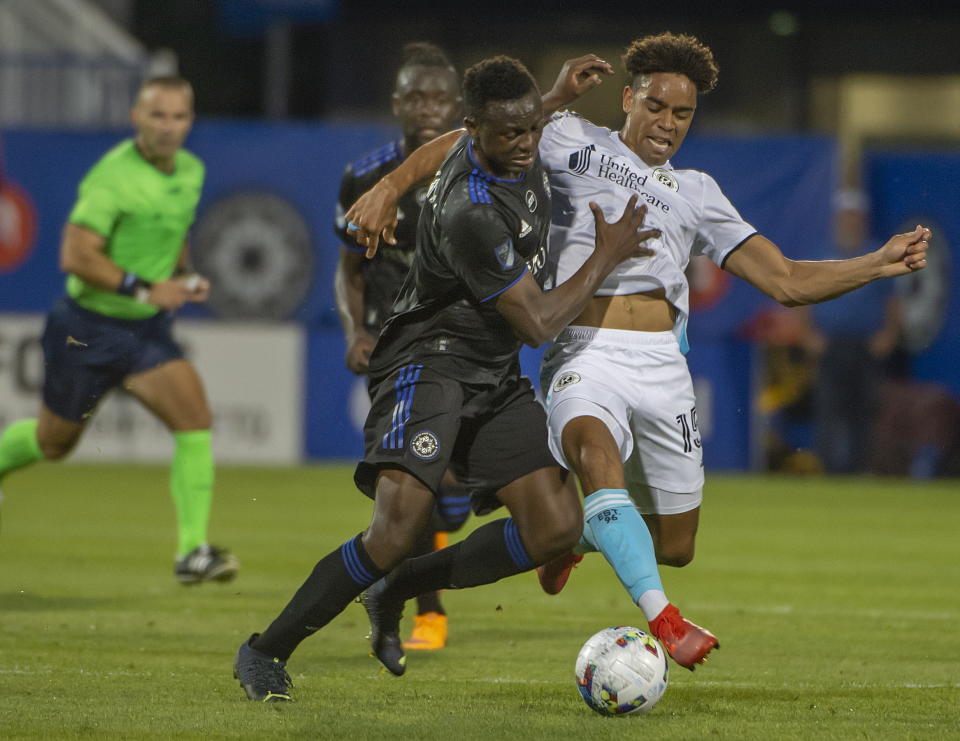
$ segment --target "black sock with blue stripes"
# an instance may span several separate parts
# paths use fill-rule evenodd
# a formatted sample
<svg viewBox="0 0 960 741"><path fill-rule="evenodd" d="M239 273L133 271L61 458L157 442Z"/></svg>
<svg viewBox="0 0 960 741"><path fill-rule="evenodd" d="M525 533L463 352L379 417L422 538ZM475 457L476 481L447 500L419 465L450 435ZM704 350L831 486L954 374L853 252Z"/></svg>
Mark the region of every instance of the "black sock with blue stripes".
<svg viewBox="0 0 960 741"><path fill-rule="evenodd" d="M384 575L376 566L363 547L361 533L319 561L309 576L277 618L251 645L253 649L285 661L303 640L317 631L339 614L365 589Z"/></svg>
<svg viewBox="0 0 960 741"><path fill-rule="evenodd" d="M532 569L535 565L524 547L515 522L511 519L502 519L483 525L462 541L439 551L405 561L387 577L388 587L385 594L391 599L406 600L426 591L467 588L495 582L501 579Z"/></svg>

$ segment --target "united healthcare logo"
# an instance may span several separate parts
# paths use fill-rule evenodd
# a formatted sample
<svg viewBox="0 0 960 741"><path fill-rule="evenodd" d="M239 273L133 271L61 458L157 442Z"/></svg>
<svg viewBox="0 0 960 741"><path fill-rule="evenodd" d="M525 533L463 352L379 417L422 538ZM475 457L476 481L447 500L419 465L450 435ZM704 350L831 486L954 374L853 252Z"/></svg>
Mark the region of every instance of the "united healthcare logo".
<svg viewBox="0 0 960 741"><path fill-rule="evenodd" d="M568 166L571 171L579 175L586 173L589 168L592 154L596 150L595 145L590 145L569 155Z"/></svg>

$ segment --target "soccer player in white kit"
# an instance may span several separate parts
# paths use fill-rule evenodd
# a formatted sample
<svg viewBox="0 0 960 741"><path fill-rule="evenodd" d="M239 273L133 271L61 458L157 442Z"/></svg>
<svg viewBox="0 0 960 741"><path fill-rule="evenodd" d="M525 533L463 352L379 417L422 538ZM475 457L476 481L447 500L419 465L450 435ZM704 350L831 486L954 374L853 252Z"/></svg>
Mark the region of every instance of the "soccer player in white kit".
<svg viewBox="0 0 960 741"><path fill-rule="evenodd" d="M655 255L626 262L613 272L583 312L559 335L544 360L542 376L550 429L550 448L561 463L576 473L585 495L582 551L601 550L648 621L651 630L678 664L692 670L719 643L710 632L683 618L665 596L656 564L682 566L692 561L703 486L702 455L692 383L684 357L689 288L684 273L691 256L702 254L787 307L825 301L879 278L907 274L924 267L929 230L922 227L894 237L874 253L846 261L792 261L741 218L709 174L672 168L669 160L682 143L694 117L698 95L715 87L718 69L711 51L694 37L665 33L633 41L624 57L629 82L623 92L624 127L615 133L570 113L556 114L545 127L539 149L552 189L553 211L548 260L561 283L587 257L593 237L589 202L598 203L609 218L635 193L648 208L644 228L659 229L661 236L646 243ZM356 225L360 243L374 246L381 229L389 240L389 201L407 182L399 167L382 189L347 215ZM585 57L568 63L543 103L547 110L568 104L610 71L604 61ZM580 554L568 554L539 569L540 583L548 593L560 592ZM424 145L421 168L434 167L453 141Z"/></svg>

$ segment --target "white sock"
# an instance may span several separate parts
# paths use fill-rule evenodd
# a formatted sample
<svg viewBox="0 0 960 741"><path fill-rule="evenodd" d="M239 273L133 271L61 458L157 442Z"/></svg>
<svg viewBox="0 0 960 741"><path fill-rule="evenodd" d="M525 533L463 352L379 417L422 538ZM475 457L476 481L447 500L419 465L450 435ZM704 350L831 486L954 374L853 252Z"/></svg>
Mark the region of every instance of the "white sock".
<svg viewBox="0 0 960 741"><path fill-rule="evenodd" d="M642 611L648 623L658 616L669 603L663 591L654 589L649 589L640 596L637 601L637 605Z"/></svg>

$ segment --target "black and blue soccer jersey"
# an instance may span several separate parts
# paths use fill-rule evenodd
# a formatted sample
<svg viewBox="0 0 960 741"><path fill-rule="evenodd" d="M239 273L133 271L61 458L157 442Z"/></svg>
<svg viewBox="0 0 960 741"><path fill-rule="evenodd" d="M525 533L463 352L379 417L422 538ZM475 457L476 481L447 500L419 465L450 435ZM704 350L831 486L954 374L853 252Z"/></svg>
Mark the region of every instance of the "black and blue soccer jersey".
<svg viewBox="0 0 960 741"><path fill-rule="evenodd" d="M394 302L411 264L415 247L416 230L428 183L422 183L406 192L399 200L397 213L398 223L395 233L397 245L390 245L381 241L376 257L363 263L364 291L364 327L375 335L389 316ZM404 159L401 141L394 141L369 153L347 167L341 180L335 218L334 229L345 248L362 253L366 249L358 245L346 228L345 214L358 198L386 175L398 167Z"/></svg>
<svg viewBox="0 0 960 741"><path fill-rule="evenodd" d="M539 159L531 169L516 179L499 179L482 169L473 154L471 137L465 135L448 155L428 191L417 232L417 251L391 317L382 332L370 362L370 376L374 383L397 368L412 363L425 363L435 371L466 383L497 384L508 374L517 372L520 343L506 319L495 308L495 299L530 271L542 286L550 215L549 189Z"/></svg>

